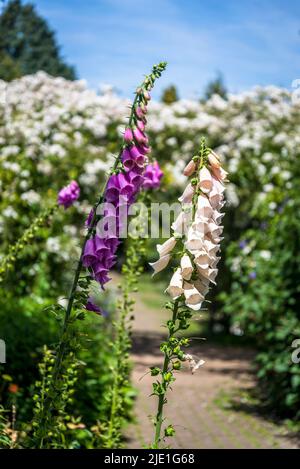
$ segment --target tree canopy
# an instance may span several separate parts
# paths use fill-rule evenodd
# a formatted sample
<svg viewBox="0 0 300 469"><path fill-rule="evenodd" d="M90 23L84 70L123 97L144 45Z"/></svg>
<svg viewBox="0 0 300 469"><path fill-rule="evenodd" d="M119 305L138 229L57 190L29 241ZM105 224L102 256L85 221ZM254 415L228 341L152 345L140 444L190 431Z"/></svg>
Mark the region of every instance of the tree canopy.
<svg viewBox="0 0 300 469"><path fill-rule="evenodd" d="M174 85L170 85L164 90L162 94L161 101L167 104L171 104L179 99L177 90L175 86Z"/></svg>
<svg viewBox="0 0 300 469"><path fill-rule="evenodd" d="M4 79L8 81L15 78L42 70L54 76L61 76L72 80L76 78L75 71L73 67L65 63L61 55L60 48L57 43L54 31L51 30L46 20L41 17L36 11L34 5L30 4L24 4L19 0L10 0L4 8L0 16L0 78Z"/></svg>

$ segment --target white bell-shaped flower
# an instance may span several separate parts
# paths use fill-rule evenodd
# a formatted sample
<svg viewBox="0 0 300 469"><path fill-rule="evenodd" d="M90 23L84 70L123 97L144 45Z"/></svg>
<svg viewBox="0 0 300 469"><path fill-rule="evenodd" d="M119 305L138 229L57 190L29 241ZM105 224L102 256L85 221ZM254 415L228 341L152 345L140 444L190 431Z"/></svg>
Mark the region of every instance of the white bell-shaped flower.
<svg viewBox="0 0 300 469"><path fill-rule="evenodd" d="M188 232L187 237L187 241L185 242L185 246L189 251L200 250L203 246L204 238L203 234L195 230L191 227Z"/></svg>
<svg viewBox="0 0 300 469"><path fill-rule="evenodd" d="M208 227L207 232L214 238L218 237L222 234L223 230L223 227L216 224L217 223L211 222L209 224L208 222Z"/></svg>
<svg viewBox="0 0 300 469"><path fill-rule="evenodd" d="M201 216L205 218L209 218L212 217L213 211L213 209L210 203L208 197L202 194L198 197L197 204L197 216Z"/></svg>
<svg viewBox="0 0 300 469"><path fill-rule="evenodd" d="M195 255L195 264L201 268L202 269L208 269L211 263L212 259L208 254L206 251L202 250L203 251L198 251Z"/></svg>
<svg viewBox="0 0 300 469"><path fill-rule="evenodd" d="M216 222L214 223L220 224L221 221L225 214L226 213L222 213L216 210L213 211L212 219Z"/></svg>
<svg viewBox="0 0 300 469"><path fill-rule="evenodd" d="M156 261L152 263L149 263L149 264L154 270L154 271L152 275L153 276L163 270L168 264L170 260L171 256L168 254L166 255L161 257Z"/></svg>
<svg viewBox="0 0 300 469"><path fill-rule="evenodd" d="M199 310L201 307L203 301L203 297L202 296L196 288L191 284L187 282L184 282L184 290L185 302L187 306L194 310Z"/></svg>
<svg viewBox="0 0 300 469"><path fill-rule="evenodd" d="M190 258L189 255L186 254L182 256L181 261L181 269L182 277L186 280L190 280L191 277L194 269Z"/></svg>
<svg viewBox="0 0 300 469"><path fill-rule="evenodd" d="M208 239L205 239L203 243L204 247L204 248L208 253L211 256L216 254L219 250L220 249L220 245L214 243Z"/></svg>
<svg viewBox="0 0 300 469"><path fill-rule="evenodd" d="M223 194L225 191L225 187L223 183L213 176L212 180L213 182L213 189L217 190L217 192L221 193L219 194Z"/></svg>
<svg viewBox="0 0 300 469"><path fill-rule="evenodd" d="M205 167L202 167L199 174L199 184L200 188L204 193L208 193L211 191L212 187L212 176L209 170Z"/></svg>
<svg viewBox="0 0 300 469"><path fill-rule="evenodd" d="M219 209L223 200L223 194L219 193L216 189L212 189L212 190L209 195L209 201L213 209Z"/></svg>
<svg viewBox="0 0 300 469"><path fill-rule="evenodd" d="M174 232L175 235L179 235L181 236L187 231L192 219L192 214L190 210L187 210L180 212L178 216L174 222L172 223L171 227Z"/></svg>
<svg viewBox="0 0 300 469"><path fill-rule="evenodd" d="M177 241L176 241L175 237L172 237L170 238L162 244L160 245L156 245L157 250L160 256L161 257L162 257L171 252L175 246Z"/></svg>
<svg viewBox="0 0 300 469"><path fill-rule="evenodd" d="M199 278L195 281L194 282L194 286L198 291L203 298L206 296L209 291L209 280L201 276L201 274L199 274ZM206 282L208 283L205 283Z"/></svg>
<svg viewBox="0 0 300 469"><path fill-rule="evenodd" d="M182 195L178 198L179 202L184 203L190 203L192 200L195 190L191 183L189 183L185 189Z"/></svg>
<svg viewBox="0 0 300 469"><path fill-rule="evenodd" d="M183 292L183 280L181 270L179 267L174 273L172 277L169 285L166 291L170 296L174 299L178 298Z"/></svg>
<svg viewBox="0 0 300 469"><path fill-rule="evenodd" d="M206 269L201 269L201 274L211 282L211 283L216 284L215 280L218 273L218 269L213 269L210 268Z"/></svg>
<svg viewBox="0 0 300 469"><path fill-rule="evenodd" d="M217 168L216 167L212 167L212 171L215 177L220 181L225 181L227 178L228 173L222 168L221 167Z"/></svg>

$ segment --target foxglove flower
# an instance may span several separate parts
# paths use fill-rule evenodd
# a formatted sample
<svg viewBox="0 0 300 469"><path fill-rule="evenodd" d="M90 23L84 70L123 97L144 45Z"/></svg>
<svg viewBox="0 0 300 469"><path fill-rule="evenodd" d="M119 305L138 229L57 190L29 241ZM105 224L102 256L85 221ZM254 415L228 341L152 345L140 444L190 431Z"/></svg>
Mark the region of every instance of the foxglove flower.
<svg viewBox="0 0 300 469"><path fill-rule="evenodd" d="M154 163L147 165L144 174L144 181L142 187L146 189L155 189L159 187L161 182L161 178L163 177L163 173L159 166L158 162L154 162Z"/></svg>
<svg viewBox="0 0 300 469"><path fill-rule="evenodd" d="M150 265L154 268L154 275L162 270L169 264L175 244L172 240L180 238L180 243L183 248L179 266L175 271L166 292L174 299L182 297L186 305L193 310L199 310L209 290L209 285L214 283L218 272L217 267L220 257L217 256L219 250L223 228L220 224L223 216L220 211L224 204L224 184L227 174L221 166L219 157L213 152L206 148L185 167L184 173L192 178L179 200L182 205L182 210L178 217L172 225L174 235L162 245L156 247L160 256L158 261ZM172 249L166 248L172 245Z"/></svg>
<svg viewBox="0 0 300 469"><path fill-rule="evenodd" d="M113 234L110 229L104 236L101 232L101 237L94 235L86 244L82 258L83 266L89 268L94 279L99 282L102 288L109 280L109 271L116 262L117 258L115 254L119 243L115 241L122 231L125 217L127 221L130 205L136 200L137 195L141 189L157 188L163 175L158 163L148 164L148 156L151 150L149 146L149 140L145 131L146 123L147 105L150 99L150 91L154 84L155 79L160 76L167 64L163 63L154 67L151 75L146 78L141 87L137 89L136 95L128 125L125 130L123 145L120 155L116 162L114 170L107 182L103 199L103 203L110 203L115 210L107 210L101 220L101 226L106 227L112 221L115 229ZM97 218L95 214L91 212L87 223L90 228ZM166 266L166 258L163 263L158 262L156 268L160 269L160 265ZM97 248L101 240L102 248Z"/></svg>
<svg viewBox="0 0 300 469"><path fill-rule="evenodd" d="M70 184L61 189L58 194L58 205L62 205L66 209L72 205L79 198L80 194L80 190L79 186L77 182L73 180Z"/></svg>
<svg viewBox="0 0 300 469"><path fill-rule="evenodd" d="M86 304L86 310L97 313L98 314L102 315L102 311L100 307L96 305L91 297L90 296Z"/></svg>

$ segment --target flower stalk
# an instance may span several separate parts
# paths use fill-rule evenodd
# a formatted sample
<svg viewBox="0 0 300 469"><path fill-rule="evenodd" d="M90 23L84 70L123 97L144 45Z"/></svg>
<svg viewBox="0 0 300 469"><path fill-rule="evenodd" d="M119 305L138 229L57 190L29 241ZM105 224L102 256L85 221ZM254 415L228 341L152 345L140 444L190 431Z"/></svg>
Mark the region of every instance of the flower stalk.
<svg viewBox="0 0 300 469"><path fill-rule="evenodd" d="M169 387L175 380L174 372L180 370L183 361L189 363L193 373L205 362L201 360L197 363L192 356L184 353L182 349L190 344L187 338L180 338L177 334L187 329L194 311L200 310L211 283L215 284L215 280L217 273L216 267L219 260L217 253L220 247L221 235L223 229L220 223L223 215L218 211L224 206L223 197L224 188L223 183L227 174L221 167L220 158L207 146L202 138L199 152L193 157L184 170L184 174L191 178L187 187L179 200L182 205L182 211L172 225L173 233L172 237L163 244L156 247L160 258L152 264L155 274L161 271L167 266L176 250L176 258L180 257L180 265L176 268L166 291L173 299L166 306L172 313L172 318L165 323L169 332L167 340L161 344L160 349L164 355L163 368L155 367L150 368L151 375L157 377L153 385L153 393L158 399L158 406L154 423L155 433L152 447L158 449L161 445L163 438L173 436L176 432L171 424L164 429L164 434L162 438L162 425L164 418L164 407L167 402L166 394Z"/></svg>
<svg viewBox="0 0 300 469"><path fill-rule="evenodd" d="M89 301L89 286L92 279L97 280L102 287L109 279L106 274L116 260L115 254L119 241L113 237L102 239L96 234L96 227L99 221L106 217L97 213L100 204L107 201L115 203L117 209L120 195L125 196L123 200L129 207L142 184L144 178L138 174L143 172L147 161L146 154L150 151L147 145L148 140L144 132L146 118L147 104L150 98L149 92L152 88L156 80L166 68L166 62L154 66L150 75L145 77L144 81L137 90L130 114L128 127L131 140L128 144L128 131L120 152L116 159L112 169L106 180L87 221L88 227L73 280L66 309L57 305L53 307L53 313L58 314L63 313L63 323L61 336L58 346L48 391L43 407L35 416L34 425L37 430L35 434L39 448L52 444L49 438L50 427L55 425L55 418L52 414L59 406L63 407L67 404L61 401L60 395L61 383L63 378L64 362L70 353L74 353L79 345L70 326L78 319L83 319L84 315L83 311ZM62 203L67 202L70 193L62 194ZM88 268L88 275L82 275L83 268ZM133 173L132 167L139 169Z"/></svg>
<svg viewBox="0 0 300 469"><path fill-rule="evenodd" d="M8 254L3 257L0 261L0 283L4 281L4 276L7 272L12 270L17 260L21 255L24 250L32 241L38 232L40 228L46 225L53 214L54 214L58 207L56 204L53 204L36 217L28 228L24 232L20 238L14 244L9 246Z"/></svg>

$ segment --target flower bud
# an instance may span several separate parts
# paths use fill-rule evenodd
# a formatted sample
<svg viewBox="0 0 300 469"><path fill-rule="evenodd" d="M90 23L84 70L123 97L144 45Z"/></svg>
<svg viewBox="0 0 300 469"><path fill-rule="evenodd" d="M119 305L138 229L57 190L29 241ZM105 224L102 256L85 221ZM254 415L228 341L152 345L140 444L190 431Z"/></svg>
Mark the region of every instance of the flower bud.
<svg viewBox="0 0 300 469"><path fill-rule="evenodd" d="M196 169L196 165L194 161L192 159L186 166L184 169L183 174L188 177L192 175L195 171Z"/></svg>
<svg viewBox="0 0 300 469"><path fill-rule="evenodd" d="M210 153L208 156L208 160L211 166L217 168L221 167L220 166L220 161L213 155L215 154Z"/></svg>
<svg viewBox="0 0 300 469"><path fill-rule="evenodd" d="M124 140L128 143L130 143L133 139L133 134L131 129L130 128L126 128L124 135Z"/></svg>

